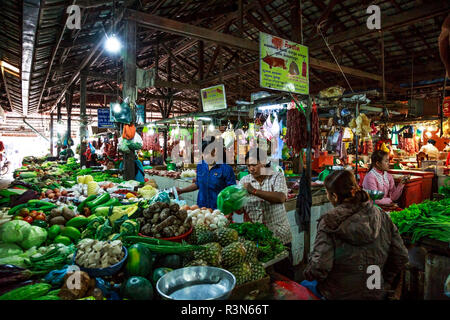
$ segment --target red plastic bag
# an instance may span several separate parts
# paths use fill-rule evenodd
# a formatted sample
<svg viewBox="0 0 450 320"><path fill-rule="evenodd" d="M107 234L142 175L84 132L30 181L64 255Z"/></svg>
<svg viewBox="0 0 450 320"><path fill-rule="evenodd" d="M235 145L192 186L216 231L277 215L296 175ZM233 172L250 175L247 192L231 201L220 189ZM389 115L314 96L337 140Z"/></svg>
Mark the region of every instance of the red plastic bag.
<svg viewBox="0 0 450 320"><path fill-rule="evenodd" d="M277 300L321 300L313 294L310 290L293 281L287 280L277 280L272 283L272 286L274 294L274 299Z"/></svg>

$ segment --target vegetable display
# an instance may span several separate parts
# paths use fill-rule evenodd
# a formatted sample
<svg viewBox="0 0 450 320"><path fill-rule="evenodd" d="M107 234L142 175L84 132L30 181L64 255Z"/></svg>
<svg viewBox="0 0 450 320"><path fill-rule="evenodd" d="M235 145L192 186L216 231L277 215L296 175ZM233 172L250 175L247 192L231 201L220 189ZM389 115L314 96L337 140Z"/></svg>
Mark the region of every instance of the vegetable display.
<svg viewBox="0 0 450 320"><path fill-rule="evenodd" d="M239 284L260 279L266 274L264 268L258 259L270 239L255 243L240 236L236 230L228 227L229 221L222 211L183 205L181 201L174 201L168 191L159 191L155 180L145 179L146 183L131 180L123 181L118 175L116 170L102 170L94 168L81 169L72 157L64 164L39 158L30 157L23 160L24 166L14 172L15 180L10 184L9 189L0 190L0 300L153 300L157 294L155 284L164 274L185 266L208 265L226 268L235 274ZM229 211L243 204L247 193L240 188L233 190L228 189L224 207ZM195 170L187 170L182 173L173 171L158 173L175 178L196 176ZM94 278L94 274L103 274ZM73 286L75 277L77 285Z"/></svg>
<svg viewBox="0 0 450 320"><path fill-rule="evenodd" d="M406 234L412 236L412 241L413 243L425 237L442 241L447 243L450 242L450 198L446 198L439 201L432 201L426 200L422 203L418 204L413 204L409 207L401 211L394 211L389 214L392 220L397 226L401 234Z"/></svg>

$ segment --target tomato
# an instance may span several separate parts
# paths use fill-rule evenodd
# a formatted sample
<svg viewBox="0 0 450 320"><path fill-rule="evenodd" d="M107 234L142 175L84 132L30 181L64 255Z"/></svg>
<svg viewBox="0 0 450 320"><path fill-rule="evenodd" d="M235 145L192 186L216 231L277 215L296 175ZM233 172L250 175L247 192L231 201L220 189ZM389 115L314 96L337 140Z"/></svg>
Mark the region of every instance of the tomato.
<svg viewBox="0 0 450 320"><path fill-rule="evenodd" d="M19 215L18 215L14 217L14 220L24 220L24 217L23 217Z"/></svg>
<svg viewBox="0 0 450 320"><path fill-rule="evenodd" d="M22 210L21 208L19 215L23 217L25 217L29 215L29 210L27 208L23 208Z"/></svg>
<svg viewBox="0 0 450 320"><path fill-rule="evenodd" d="M34 220L31 216L27 216L29 217L25 217L23 220L31 224Z"/></svg>
<svg viewBox="0 0 450 320"><path fill-rule="evenodd" d="M34 220L36 217L39 213L36 211L34 210L30 212L29 214L30 218L31 216Z"/></svg>
<svg viewBox="0 0 450 320"><path fill-rule="evenodd" d="M33 219L38 220L46 221L46 217L44 213L40 213Z"/></svg>

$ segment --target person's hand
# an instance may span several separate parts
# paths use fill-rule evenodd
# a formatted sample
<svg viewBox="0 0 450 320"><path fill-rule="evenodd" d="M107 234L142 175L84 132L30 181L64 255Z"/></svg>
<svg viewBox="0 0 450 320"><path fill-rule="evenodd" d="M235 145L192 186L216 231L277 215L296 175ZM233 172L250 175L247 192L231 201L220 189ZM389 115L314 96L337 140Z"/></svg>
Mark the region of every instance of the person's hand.
<svg viewBox="0 0 450 320"><path fill-rule="evenodd" d="M253 194L254 194L254 193L256 189L249 183L245 183L243 184L244 188L249 192L247 193Z"/></svg>
<svg viewBox="0 0 450 320"><path fill-rule="evenodd" d="M404 176L402 177L400 182L401 184L405 184L409 181L411 177L408 175L409 176Z"/></svg>
<svg viewBox="0 0 450 320"><path fill-rule="evenodd" d="M177 187L176 188L177 194L179 195L183 193L182 191L183 190Z"/></svg>

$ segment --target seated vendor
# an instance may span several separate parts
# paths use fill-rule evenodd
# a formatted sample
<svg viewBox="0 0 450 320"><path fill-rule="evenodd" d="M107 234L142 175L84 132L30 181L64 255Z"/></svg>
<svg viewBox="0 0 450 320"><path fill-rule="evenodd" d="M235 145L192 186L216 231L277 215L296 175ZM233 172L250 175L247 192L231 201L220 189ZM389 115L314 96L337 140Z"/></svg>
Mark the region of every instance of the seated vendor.
<svg viewBox="0 0 450 320"><path fill-rule="evenodd" d="M423 152L427 155L429 160L437 160L439 157L439 151L437 147L435 147L436 141L432 139L429 139L426 145L422 146L419 152Z"/></svg>
<svg viewBox="0 0 450 320"><path fill-rule="evenodd" d="M404 176L398 186L396 186L392 175L387 172L389 169L389 154L382 150L378 150L372 153L370 170L365 177L363 183L363 189L370 190L382 191L384 195L383 199L376 200L375 203L382 206L395 206L394 201L398 200L402 194L405 183L409 180L409 176Z"/></svg>
<svg viewBox="0 0 450 320"><path fill-rule="evenodd" d="M179 194L191 192L198 190L197 204L200 208L204 207L213 209L217 209L217 196L222 190L228 186L236 184L236 178L232 167L226 163L220 164L216 163L208 164L204 160L199 164L197 166L196 182L189 186L181 189L177 187L177 193ZM202 145L202 153L208 145L206 141ZM215 148L210 155L215 159ZM225 163L225 156L223 160Z"/></svg>
<svg viewBox="0 0 450 320"><path fill-rule="evenodd" d="M313 251L310 255L309 261L304 273L306 280L300 284L309 287L321 298L329 300L380 300L386 298L386 290L390 290L396 277L405 267L408 262L408 252L398 231L389 216L373 205L368 194L358 186L353 173L346 170L332 172L325 180L325 185L328 199L334 207L320 218ZM378 267L381 272L379 282L381 287L369 288L367 283L372 283L369 278L374 275L373 266Z"/></svg>
<svg viewBox="0 0 450 320"><path fill-rule="evenodd" d="M240 180L240 184L246 188L249 194L246 204L244 206L244 210L248 215L251 221L263 223L285 244L291 243L292 237L290 227L284 203L287 198L288 189L283 172L273 171L270 167L270 163L266 164L262 163L260 159L259 149L257 152L257 161L250 161L250 157L247 153L246 160L248 170L250 174L245 176ZM264 172L263 169L267 169L268 172Z"/></svg>

